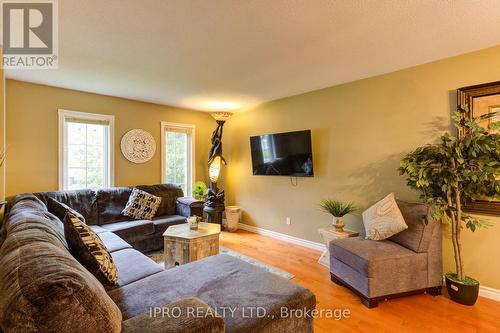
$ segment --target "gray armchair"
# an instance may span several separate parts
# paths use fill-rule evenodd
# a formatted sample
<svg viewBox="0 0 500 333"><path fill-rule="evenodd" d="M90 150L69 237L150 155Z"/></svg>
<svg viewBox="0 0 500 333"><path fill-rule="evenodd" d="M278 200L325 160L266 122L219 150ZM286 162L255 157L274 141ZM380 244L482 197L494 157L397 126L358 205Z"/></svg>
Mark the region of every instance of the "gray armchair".
<svg viewBox="0 0 500 333"><path fill-rule="evenodd" d="M426 292L434 296L441 295L442 277L442 268L441 227L440 222L433 219L427 205L423 204L398 201L398 205L409 228L387 240L379 241L368 240L360 237L333 240L330 244L330 266L331 280L350 289L360 297L363 304L369 308L376 307L379 301L391 298Z"/></svg>

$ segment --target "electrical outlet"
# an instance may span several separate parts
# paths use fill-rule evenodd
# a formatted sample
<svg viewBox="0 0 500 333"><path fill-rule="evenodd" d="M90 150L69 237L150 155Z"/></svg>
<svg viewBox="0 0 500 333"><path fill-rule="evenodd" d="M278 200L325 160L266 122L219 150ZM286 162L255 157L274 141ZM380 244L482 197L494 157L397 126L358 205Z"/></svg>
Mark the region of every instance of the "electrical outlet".
<svg viewBox="0 0 500 333"><path fill-rule="evenodd" d="M286 223L287 225L291 225L291 218L290 217L286 217Z"/></svg>

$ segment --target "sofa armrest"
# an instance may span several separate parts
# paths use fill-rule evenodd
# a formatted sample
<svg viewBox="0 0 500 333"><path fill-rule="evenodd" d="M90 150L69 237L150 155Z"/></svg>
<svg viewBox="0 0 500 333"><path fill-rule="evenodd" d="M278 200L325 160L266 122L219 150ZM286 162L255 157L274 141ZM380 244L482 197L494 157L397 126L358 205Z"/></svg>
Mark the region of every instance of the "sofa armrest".
<svg viewBox="0 0 500 333"><path fill-rule="evenodd" d="M176 203L176 208L177 214L183 216L188 217L194 215L198 216L203 218L203 212L204 202L190 197L178 197Z"/></svg>
<svg viewBox="0 0 500 333"><path fill-rule="evenodd" d="M198 332L205 333L223 333L225 329L224 321L222 317L218 316L216 312L205 303L194 297L179 300L162 307L154 308L144 314L127 319L122 324L122 333L140 333L144 332L153 333L177 332L184 333L194 333Z"/></svg>

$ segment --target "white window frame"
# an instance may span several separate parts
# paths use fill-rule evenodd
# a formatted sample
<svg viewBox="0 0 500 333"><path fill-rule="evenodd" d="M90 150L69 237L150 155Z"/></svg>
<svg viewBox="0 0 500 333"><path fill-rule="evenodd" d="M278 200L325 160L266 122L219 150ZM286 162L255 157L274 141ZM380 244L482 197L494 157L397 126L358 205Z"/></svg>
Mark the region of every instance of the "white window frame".
<svg viewBox="0 0 500 333"><path fill-rule="evenodd" d="M187 182L188 187L186 190L185 196L191 196L195 181L195 142L196 125L192 124L188 124L168 122L162 121L161 124L161 177L162 183L167 183L166 177L165 162L166 158L165 143L165 134L166 130L170 128L184 130L189 130L191 134L191 144L187 146L189 151L187 155L188 163L191 167L190 174L187 174L189 178Z"/></svg>
<svg viewBox="0 0 500 333"><path fill-rule="evenodd" d="M107 158L109 163L107 172L109 176L109 187L114 187L114 167L115 163L114 144L114 123L115 117L112 115L96 114L62 109L58 109L59 127L59 190L65 190L64 182L66 174L65 162L66 160L67 150L65 130L65 123L67 118L76 119L74 118L80 119L83 121L87 120L96 121L104 121L109 123L109 136L108 140L109 144Z"/></svg>

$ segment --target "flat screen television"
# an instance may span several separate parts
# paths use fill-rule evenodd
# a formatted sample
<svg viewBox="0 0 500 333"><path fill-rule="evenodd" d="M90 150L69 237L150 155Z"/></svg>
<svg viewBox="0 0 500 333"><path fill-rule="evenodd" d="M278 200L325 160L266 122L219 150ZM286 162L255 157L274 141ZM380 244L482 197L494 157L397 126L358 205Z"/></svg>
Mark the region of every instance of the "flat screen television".
<svg viewBox="0 0 500 333"><path fill-rule="evenodd" d="M300 131L254 136L250 137L252 163L253 171L253 175L280 176L305 177L314 177L311 137L311 130Z"/></svg>

